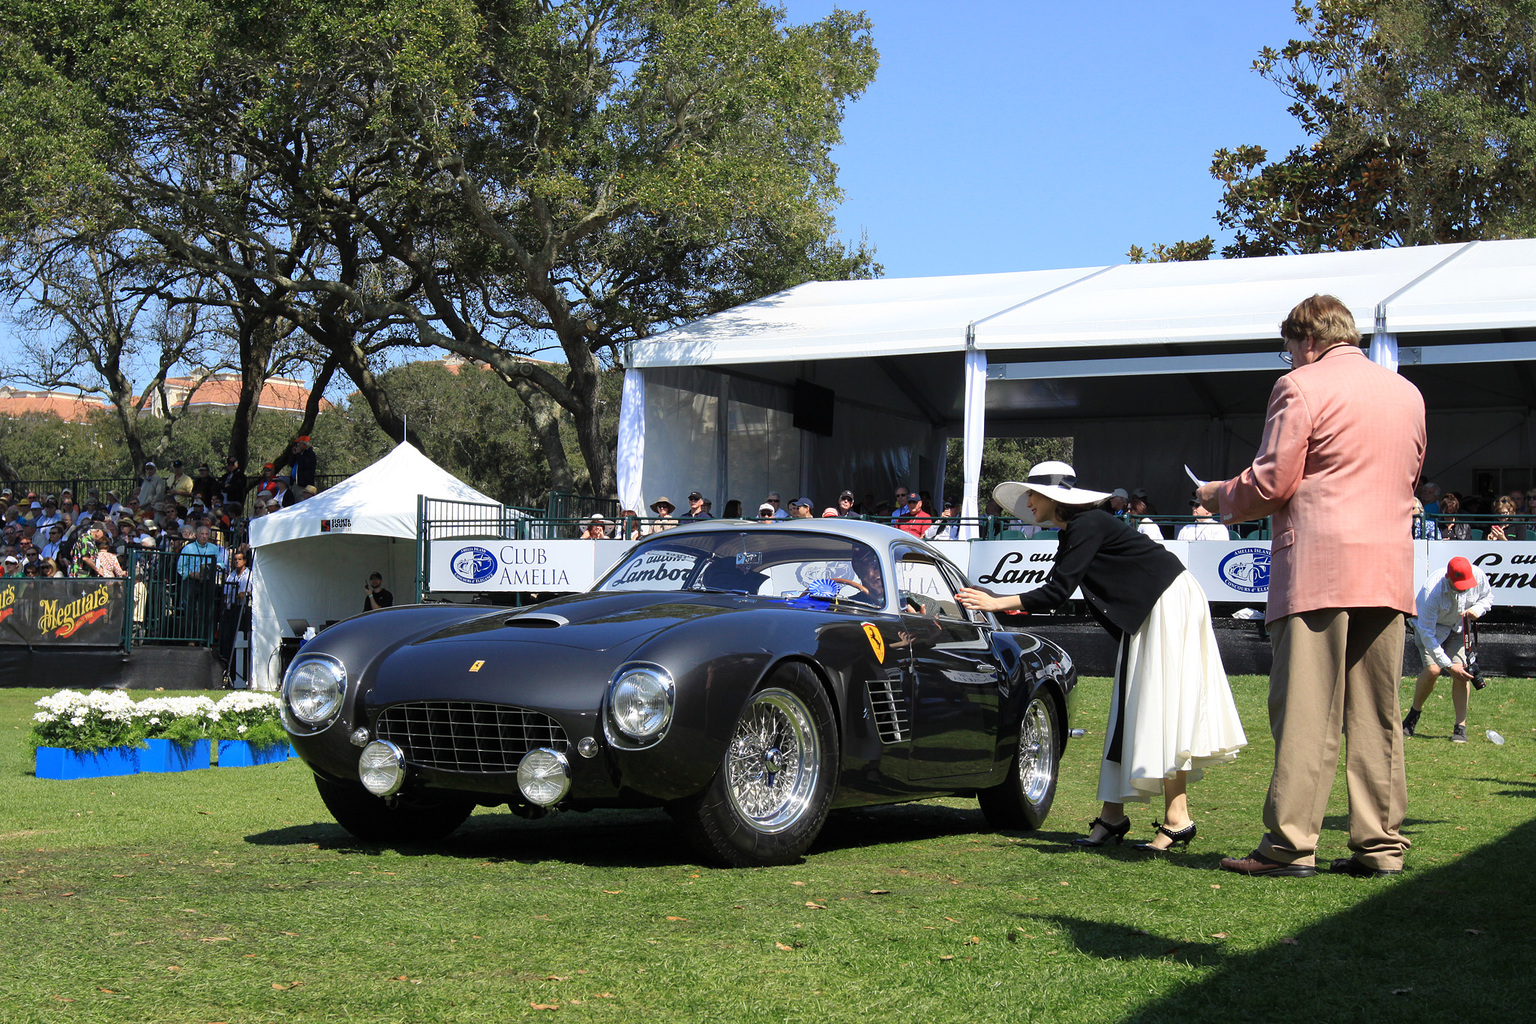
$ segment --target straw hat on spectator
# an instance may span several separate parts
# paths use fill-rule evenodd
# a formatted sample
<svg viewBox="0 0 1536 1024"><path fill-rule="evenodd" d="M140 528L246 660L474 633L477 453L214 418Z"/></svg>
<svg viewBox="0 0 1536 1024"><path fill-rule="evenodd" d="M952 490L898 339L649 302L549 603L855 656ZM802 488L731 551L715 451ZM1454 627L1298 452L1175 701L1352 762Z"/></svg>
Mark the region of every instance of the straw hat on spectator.
<svg viewBox="0 0 1536 1024"><path fill-rule="evenodd" d="M1015 516L1026 523L1034 523L1034 517L1026 503L1029 492L1036 492L1060 504L1071 505L1091 505L1111 498L1111 492L1100 492L1076 486L1077 477L1072 465L1057 461L1047 461L1033 465L1026 480L1018 482L1012 481L1001 483L993 490L993 498L1002 506L1012 511Z"/></svg>

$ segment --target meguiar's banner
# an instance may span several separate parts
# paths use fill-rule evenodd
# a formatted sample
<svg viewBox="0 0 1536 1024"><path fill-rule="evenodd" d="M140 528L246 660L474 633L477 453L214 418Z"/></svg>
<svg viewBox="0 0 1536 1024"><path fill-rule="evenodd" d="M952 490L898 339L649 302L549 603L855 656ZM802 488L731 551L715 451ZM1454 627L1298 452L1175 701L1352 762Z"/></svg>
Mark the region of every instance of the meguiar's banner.
<svg viewBox="0 0 1536 1024"><path fill-rule="evenodd" d="M0 644L39 646L64 645L95 646L117 646L122 643L126 606L124 581L120 579L0 577Z"/></svg>

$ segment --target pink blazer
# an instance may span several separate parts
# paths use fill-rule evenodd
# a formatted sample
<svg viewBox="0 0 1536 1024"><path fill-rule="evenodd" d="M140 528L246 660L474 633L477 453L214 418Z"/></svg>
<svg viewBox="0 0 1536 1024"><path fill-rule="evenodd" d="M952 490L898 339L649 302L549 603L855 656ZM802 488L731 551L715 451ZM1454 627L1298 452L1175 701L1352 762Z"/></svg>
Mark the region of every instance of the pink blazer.
<svg viewBox="0 0 1536 1024"><path fill-rule="evenodd" d="M1272 392L1259 451L1251 467L1219 487L1222 521L1237 522L1273 516L1272 558L1266 621L1322 608L1388 607L1412 614L1416 606L1411 529L1413 496L1426 447L1425 406L1418 388L1397 374L1371 362L1360 348L1344 344L1279 378Z"/></svg>

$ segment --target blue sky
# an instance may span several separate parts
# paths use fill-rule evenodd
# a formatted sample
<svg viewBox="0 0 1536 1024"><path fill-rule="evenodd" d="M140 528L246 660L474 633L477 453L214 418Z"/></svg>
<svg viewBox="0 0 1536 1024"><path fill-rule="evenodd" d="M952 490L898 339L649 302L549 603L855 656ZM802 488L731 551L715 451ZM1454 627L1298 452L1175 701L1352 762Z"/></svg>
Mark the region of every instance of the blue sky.
<svg viewBox="0 0 1536 1024"><path fill-rule="evenodd" d="M838 212L839 234L852 239L865 231L891 277L1013 271L1123 263L1129 246L1221 235L1213 219L1221 189L1207 171L1216 148L1263 144L1273 157L1304 141L1281 92L1250 69L1262 46L1278 47L1299 34L1289 0L1046 3L1029 0L872 0L865 4L827 0L784 0L792 23L817 20L838 6L868 12L882 64L868 93L848 107L838 160L845 200Z"/></svg>

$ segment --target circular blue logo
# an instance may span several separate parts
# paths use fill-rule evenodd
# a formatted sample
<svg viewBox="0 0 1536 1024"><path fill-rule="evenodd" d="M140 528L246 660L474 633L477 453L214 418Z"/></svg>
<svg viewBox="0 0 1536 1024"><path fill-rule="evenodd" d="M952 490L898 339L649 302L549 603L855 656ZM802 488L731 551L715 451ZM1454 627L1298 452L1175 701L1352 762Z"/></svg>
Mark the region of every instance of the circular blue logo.
<svg viewBox="0 0 1536 1024"><path fill-rule="evenodd" d="M1259 594L1268 593L1271 567L1271 552L1264 548L1249 547L1236 549L1224 557L1218 565L1218 576L1230 588L1244 593Z"/></svg>
<svg viewBox="0 0 1536 1024"><path fill-rule="evenodd" d="M494 575L498 567L498 562L494 554L488 549L477 546L465 546L452 555L450 562L451 573L463 583L474 584L483 583Z"/></svg>

